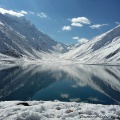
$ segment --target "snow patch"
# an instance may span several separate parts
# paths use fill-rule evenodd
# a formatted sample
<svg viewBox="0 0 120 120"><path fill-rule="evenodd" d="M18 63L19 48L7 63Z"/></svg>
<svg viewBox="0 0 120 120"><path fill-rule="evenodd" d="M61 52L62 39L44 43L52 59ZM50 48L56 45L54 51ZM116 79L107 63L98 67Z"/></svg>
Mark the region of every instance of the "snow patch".
<svg viewBox="0 0 120 120"><path fill-rule="evenodd" d="M120 106L118 105L109 105L93 104L83 103L69 102L51 101L25 101L31 106L18 105L16 104L23 102L21 101L6 101L4 102L0 102L0 119L3 120L3 119L8 120L41 120L39 119L48 120L46 119L54 120L52 119L57 120L77 120L82 119L82 120L86 119L91 120L95 119L98 120L108 119L111 120L116 118L117 119L115 120L120 119Z"/></svg>

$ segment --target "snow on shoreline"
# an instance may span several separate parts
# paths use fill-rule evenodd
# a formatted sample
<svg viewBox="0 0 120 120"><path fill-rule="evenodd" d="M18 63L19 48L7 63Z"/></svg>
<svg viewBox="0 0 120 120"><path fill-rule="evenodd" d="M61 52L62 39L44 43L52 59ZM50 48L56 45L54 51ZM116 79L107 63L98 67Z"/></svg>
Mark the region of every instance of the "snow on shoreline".
<svg viewBox="0 0 120 120"><path fill-rule="evenodd" d="M112 61L110 62L98 61L94 62L96 61L91 61L87 62L81 61L77 59L65 59L64 57L64 59L59 56L54 55L50 54L44 55L41 59L31 58L30 58L26 56L20 58L16 58L8 56L1 54L0 55L0 67L6 66L5 67L13 66L17 65L15 66L27 65L36 64L34 65L38 64L36 65L47 64L54 64L69 65L79 64L88 65L111 65L115 66L113 65L117 66L115 65L119 66L120 65L120 61L116 62Z"/></svg>
<svg viewBox="0 0 120 120"><path fill-rule="evenodd" d="M0 120L80 120L78 119L85 120L103 120L104 117L104 120L120 120L120 106L118 105L110 105L92 104L85 103L67 102L61 102L56 100L54 101L26 101L30 106L18 105L16 104L20 103L24 103L22 102L24 101L8 101L0 102ZM25 104L25 100L24 102Z"/></svg>

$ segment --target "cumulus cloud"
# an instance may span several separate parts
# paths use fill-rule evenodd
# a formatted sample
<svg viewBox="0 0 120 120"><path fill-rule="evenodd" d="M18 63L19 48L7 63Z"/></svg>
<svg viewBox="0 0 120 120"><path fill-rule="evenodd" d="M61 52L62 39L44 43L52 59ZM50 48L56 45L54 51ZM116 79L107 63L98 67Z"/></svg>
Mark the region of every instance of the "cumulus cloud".
<svg viewBox="0 0 120 120"><path fill-rule="evenodd" d="M36 14L40 17L44 18L48 17L46 13L43 12Z"/></svg>
<svg viewBox="0 0 120 120"><path fill-rule="evenodd" d="M82 27L83 25L80 23L71 23L71 27L72 26Z"/></svg>
<svg viewBox="0 0 120 120"><path fill-rule="evenodd" d="M95 25L91 25L90 28L95 29L99 29L104 26L107 26L109 24L93 24Z"/></svg>
<svg viewBox="0 0 120 120"><path fill-rule="evenodd" d="M86 38L80 38L77 36L73 37L72 39L79 41L77 42L83 44L88 42L89 40Z"/></svg>
<svg viewBox="0 0 120 120"><path fill-rule="evenodd" d="M22 9L19 13L23 14L27 14L27 12L23 10Z"/></svg>
<svg viewBox="0 0 120 120"><path fill-rule="evenodd" d="M85 38L81 38L77 41L82 44L83 44L88 42L89 40Z"/></svg>
<svg viewBox="0 0 120 120"><path fill-rule="evenodd" d="M79 17L75 18L72 18L71 21L71 26L73 26L82 27L84 23L85 24L90 24L90 20L88 18L84 17Z"/></svg>
<svg viewBox="0 0 120 120"><path fill-rule="evenodd" d="M27 12L22 10L20 12L16 12L12 10L8 10L1 8L0 9L0 13L5 14L6 14L6 13L11 15L14 16L21 17L25 15L26 13L27 15Z"/></svg>
<svg viewBox="0 0 120 120"><path fill-rule="evenodd" d="M76 36L71 39L78 40L79 40L79 37Z"/></svg>
<svg viewBox="0 0 120 120"><path fill-rule="evenodd" d="M71 27L69 26L65 26L61 29L64 30L71 30Z"/></svg>
<svg viewBox="0 0 120 120"><path fill-rule="evenodd" d="M78 17L76 18L72 18L71 21L73 23L77 23L86 24L90 24L90 21L85 17Z"/></svg>

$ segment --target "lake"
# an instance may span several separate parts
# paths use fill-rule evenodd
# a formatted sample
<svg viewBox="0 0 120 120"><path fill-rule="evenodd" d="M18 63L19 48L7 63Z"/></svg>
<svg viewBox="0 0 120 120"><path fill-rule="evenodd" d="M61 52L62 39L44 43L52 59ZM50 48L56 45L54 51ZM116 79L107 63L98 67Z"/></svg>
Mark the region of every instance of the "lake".
<svg viewBox="0 0 120 120"><path fill-rule="evenodd" d="M0 69L0 101L17 100L46 100L44 101L50 100L71 101L93 103L98 104L120 104L120 66L113 66L91 65L84 65L80 64L68 65L54 64L56 65L35 65L17 66L4 69Z"/></svg>

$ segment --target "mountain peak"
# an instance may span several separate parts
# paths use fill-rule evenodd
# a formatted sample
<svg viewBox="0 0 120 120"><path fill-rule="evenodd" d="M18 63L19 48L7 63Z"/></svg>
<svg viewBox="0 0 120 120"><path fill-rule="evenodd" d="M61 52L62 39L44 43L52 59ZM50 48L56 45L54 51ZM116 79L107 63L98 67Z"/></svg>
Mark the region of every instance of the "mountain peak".
<svg viewBox="0 0 120 120"><path fill-rule="evenodd" d="M27 19L23 16L24 17L19 17L13 16L9 14L0 14L0 19L1 23L0 30L0 42L1 46L0 49L0 53L6 54L9 55L16 57L16 56L20 56L24 55L34 57L41 57L41 53L44 52L46 52L51 53L56 51L57 52L67 52L68 50L66 46L66 45L63 44L53 40L53 39L39 31L32 23L31 25L31 21L25 20ZM2 25L3 23L4 25L4 26ZM59 47L58 45L59 43Z"/></svg>

